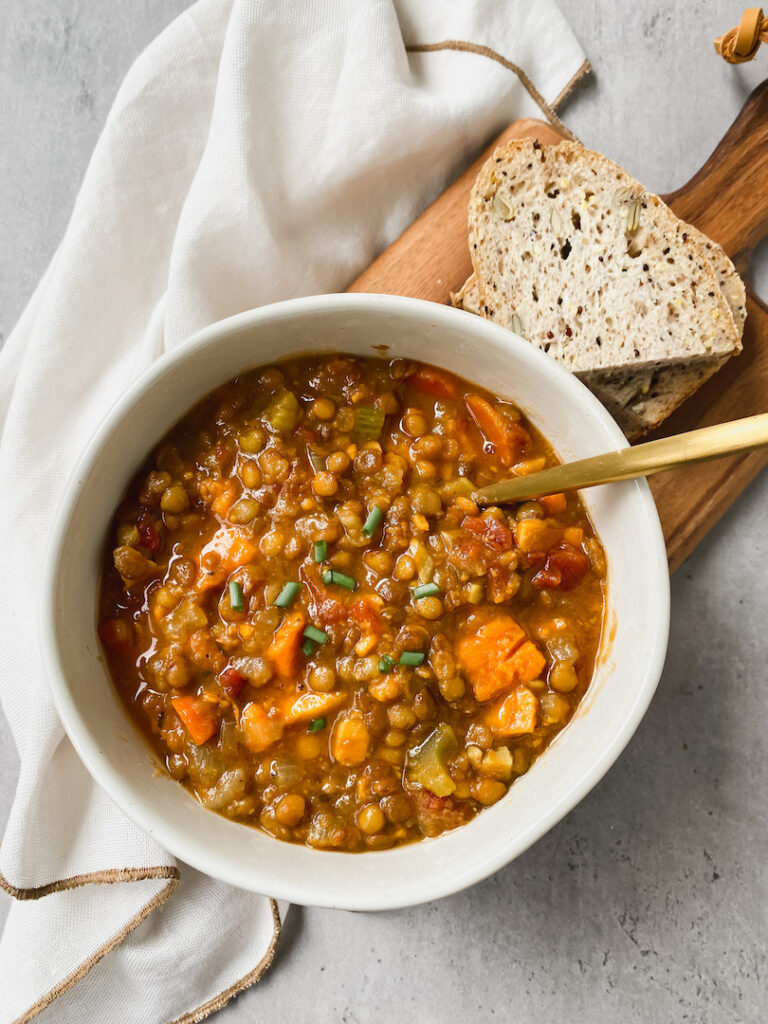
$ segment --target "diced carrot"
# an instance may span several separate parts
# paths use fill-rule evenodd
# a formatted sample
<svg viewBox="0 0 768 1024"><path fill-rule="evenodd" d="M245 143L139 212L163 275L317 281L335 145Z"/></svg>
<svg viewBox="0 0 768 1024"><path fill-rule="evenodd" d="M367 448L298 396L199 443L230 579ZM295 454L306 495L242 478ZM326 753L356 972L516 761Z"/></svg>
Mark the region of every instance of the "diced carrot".
<svg viewBox="0 0 768 1024"><path fill-rule="evenodd" d="M244 709L240 718L240 730L246 747L253 753L260 753L276 742L282 737L283 725L280 721L269 717L264 709L258 703L250 703Z"/></svg>
<svg viewBox="0 0 768 1024"><path fill-rule="evenodd" d="M198 556L199 572L196 588L200 591L223 585L228 576L239 567L248 563L256 557L257 549L249 535L241 529L230 527L222 527L216 532L208 543L203 547Z"/></svg>
<svg viewBox="0 0 768 1024"><path fill-rule="evenodd" d="M303 612L297 611L287 615L275 633L271 644L267 649L267 656L277 672L283 678L290 678L295 676L298 672L300 664L300 650L301 636L306 624L306 620Z"/></svg>
<svg viewBox="0 0 768 1024"><path fill-rule="evenodd" d="M431 367L422 367L410 376L409 383L418 390L436 397L455 399L458 395L457 385L448 374Z"/></svg>
<svg viewBox="0 0 768 1024"><path fill-rule="evenodd" d="M500 459L507 465L512 465L529 442L530 438L526 431L518 424L493 407L486 399L478 395L468 395L465 400L467 407L477 426L486 439L494 448Z"/></svg>
<svg viewBox="0 0 768 1024"><path fill-rule="evenodd" d="M505 525L490 515L484 516L468 516L461 523L462 528L481 538L486 545L493 550L499 552L510 550L513 546L513 535L511 530Z"/></svg>
<svg viewBox="0 0 768 1024"><path fill-rule="evenodd" d="M562 538L562 529L548 525L545 520L533 518L519 521L515 528L515 540L521 551L525 553L538 552L542 553L555 544Z"/></svg>
<svg viewBox="0 0 768 1024"><path fill-rule="evenodd" d="M488 701L508 690L517 681L514 666L510 665L511 656L525 639L525 632L511 616L503 615L480 627L476 635L462 638L457 645L457 656L459 664L471 683L477 701Z"/></svg>
<svg viewBox="0 0 768 1024"><path fill-rule="evenodd" d="M563 539L565 543L577 548L581 545L584 535L583 529L579 527L569 527L564 530Z"/></svg>
<svg viewBox="0 0 768 1024"><path fill-rule="evenodd" d="M539 703L538 699L527 687L520 685L511 693L489 708L484 717L487 726L497 735L501 737L508 737L526 734L534 731L538 717Z"/></svg>
<svg viewBox="0 0 768 1024"><path fill-rule="evenodd" d="M337 720L332 736L331 751L334 758L337 762L345 766L355 766L361 764L367 756L370 743L370 735L360 714L355 714Z"/></svg>
<svg viewBox="0 0 768 1024"><path fill-rule="evenodd" d="M195 745L200 746L212 737L218 726L219 717L215 705L202 700L195 696L179 696L171 698L171 703L175 712L185 727Z"/></svg>
<svg viewBox="0 0 768 1024"><path fill-rule="evenodd" d="M539 500L547 512L553 515L557 513L565 511L567 507L567 500L563 491L558 493L542 496Z"/></svg>
<svg viewBox="0 0 768 1024"><path fill-rule="evenodd" d="M287 724L319 718L334 710L345 702L346 694L342 692L323 693L319 692L307 692L297 697L286 712L285 719Z"/></svg>
<svg viewBox="0 0 768 1024"><path fill-rule="evenodd" d="M539 677L546 665L546 660L534 643L530 641L526 641L518 647L509 660L509 665L513 668L516 679L521 683L527 683Z"/></svg>

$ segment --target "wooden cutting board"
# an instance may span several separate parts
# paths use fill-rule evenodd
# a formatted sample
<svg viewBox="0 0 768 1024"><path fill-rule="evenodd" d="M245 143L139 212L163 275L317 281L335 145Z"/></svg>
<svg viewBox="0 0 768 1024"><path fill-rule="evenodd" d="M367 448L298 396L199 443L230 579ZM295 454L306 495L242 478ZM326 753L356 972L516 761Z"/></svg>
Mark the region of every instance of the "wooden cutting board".
<svg viewBox="0 0 768 1024"><path fill-rule="evenodd" d="M753 248L768 232L768 80L756 89L708 161L686 185L664 198L675 212L722 245L744 277ZM496 146L515 138L536 137L543 143L557 143L562 137L554 127L534 119L516 121L350 286L349 291L397 294L443 303L450 303L450 293L458 290L472 270L467 241L467 211L470 191L478 171ZM768 460L768 449L667 473L650 480L663 527L671 570L676 569ZM654 436L667 435L768 410L768 307L747 287L748 313L741 356L733 359L666 421Z"/></svg>

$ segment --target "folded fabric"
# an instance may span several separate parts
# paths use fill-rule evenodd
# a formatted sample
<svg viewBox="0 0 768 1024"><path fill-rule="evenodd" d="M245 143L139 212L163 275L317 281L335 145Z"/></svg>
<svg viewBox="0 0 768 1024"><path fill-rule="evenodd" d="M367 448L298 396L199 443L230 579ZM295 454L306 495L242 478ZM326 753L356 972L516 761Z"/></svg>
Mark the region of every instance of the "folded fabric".
<svg viewBox="0 0 768 1024"><path fill-rule="evenodd" d="M0 853L1 884L14 898L0 947L0 1022L109 1020L140 1024L199 1021L261 975L272 958L285 908L259 895L242 893L179 864L121 814L85 772L60 725L39 662L34 609L18 598L22 580L41 577L48 537L66 481L90 434L129 382L156 358L208 323L242 310L291 296L342 290L400 232L491 137L517 116L547 116L587 68L582 52L553 2L546 0L431 0L282 0L200 0L166 30L135 63L121 88L87 171L69 226L50 266L0 357L0 476L5 487L0 519L5 586L0 593L0 695L21 759L20 781Z"/></svg>

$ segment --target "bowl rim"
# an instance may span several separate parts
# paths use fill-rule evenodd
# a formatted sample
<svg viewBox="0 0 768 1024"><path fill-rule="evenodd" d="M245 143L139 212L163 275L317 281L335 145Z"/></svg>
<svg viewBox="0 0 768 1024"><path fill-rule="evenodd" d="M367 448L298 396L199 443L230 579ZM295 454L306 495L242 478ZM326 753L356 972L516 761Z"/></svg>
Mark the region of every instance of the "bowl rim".
<svg viewBox="0 0 768 1024"><path fill-rule="evenodd" d="M69 523L81 491L105 443L132 407L155 382L213 342L268 321L327 312L390 312L430 318L438 327L442 322L455 327L460 316L467 332L495 337L513 350L515 355L554 376L598 422L618 450L629 446L625 437L603 405L570 371L506 328L454 308L415 298L374 293L339 293L290 299L238 313L202 328L170 352L162 354L126 389L86 444L65 487L48 548L38 626L43 665L56 708L66 732L89 774L127 816L175 857L202 872L240 888L264 892L254 884L266 881L257 863L247 873L222 854L211 855L181 830L167 824L149 799L137 797L135 788L108 763L69 690L64 662L56 637L58 570ZM458 873L433 877L416 898L373 888L368 898L350 897L343 900L314 889L309 900L305 892L315 884L299 878L291 884L278 883L267 895L303 904L359 910L398 909L450 895L479 882L519 856L547 832L586 796L621 754L642 720L659 682L667 651L670 613L670 586L665 544L656 506L646 479L630 481L634 498L647 523L650 545L645 554L658 581L655 628L633 704L625 718L579 781L564 791L528 829L489 856L480 856ZM380 850L351 854L338 851L311 850L314 856L375 858Z"/></svg>

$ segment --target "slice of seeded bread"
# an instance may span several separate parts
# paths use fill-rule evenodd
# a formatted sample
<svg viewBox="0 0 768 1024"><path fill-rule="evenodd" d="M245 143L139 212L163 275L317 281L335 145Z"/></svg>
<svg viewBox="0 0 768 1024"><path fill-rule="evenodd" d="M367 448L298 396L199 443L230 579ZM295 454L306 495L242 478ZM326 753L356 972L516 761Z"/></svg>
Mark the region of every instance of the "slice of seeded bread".
<svg viewBox="0 0 768 1024"><path fill-rule="evenodd" d="M679 220L664 203L611 161L572 142L547 148L523 139L498 150L480 172L471 197L469 219L470 246L475 272L454 301L518 332L573 371L592 388L631 436L638 436L660 422L741 347L740 336L744 315L743 287L724 251Z"/></svg>
<svg viewBox="0 0 768 1024"><path fill-rule="evenodd" d="M630 438L637 438L662 421L671 410L692 394L723 365L727 357L714 357L699 367L691 368L678 365L660 366L640 377L634 367L613 372L602 369L576 373L605 405ZM705 249L718 279L718 284L729 307L740 337L746 320L746 298L745 287L733 264L722 248L691 225L687 225L688 230ZM486 318L476 276L472 273L459 292L451 296L453 305Z"/></svg>

